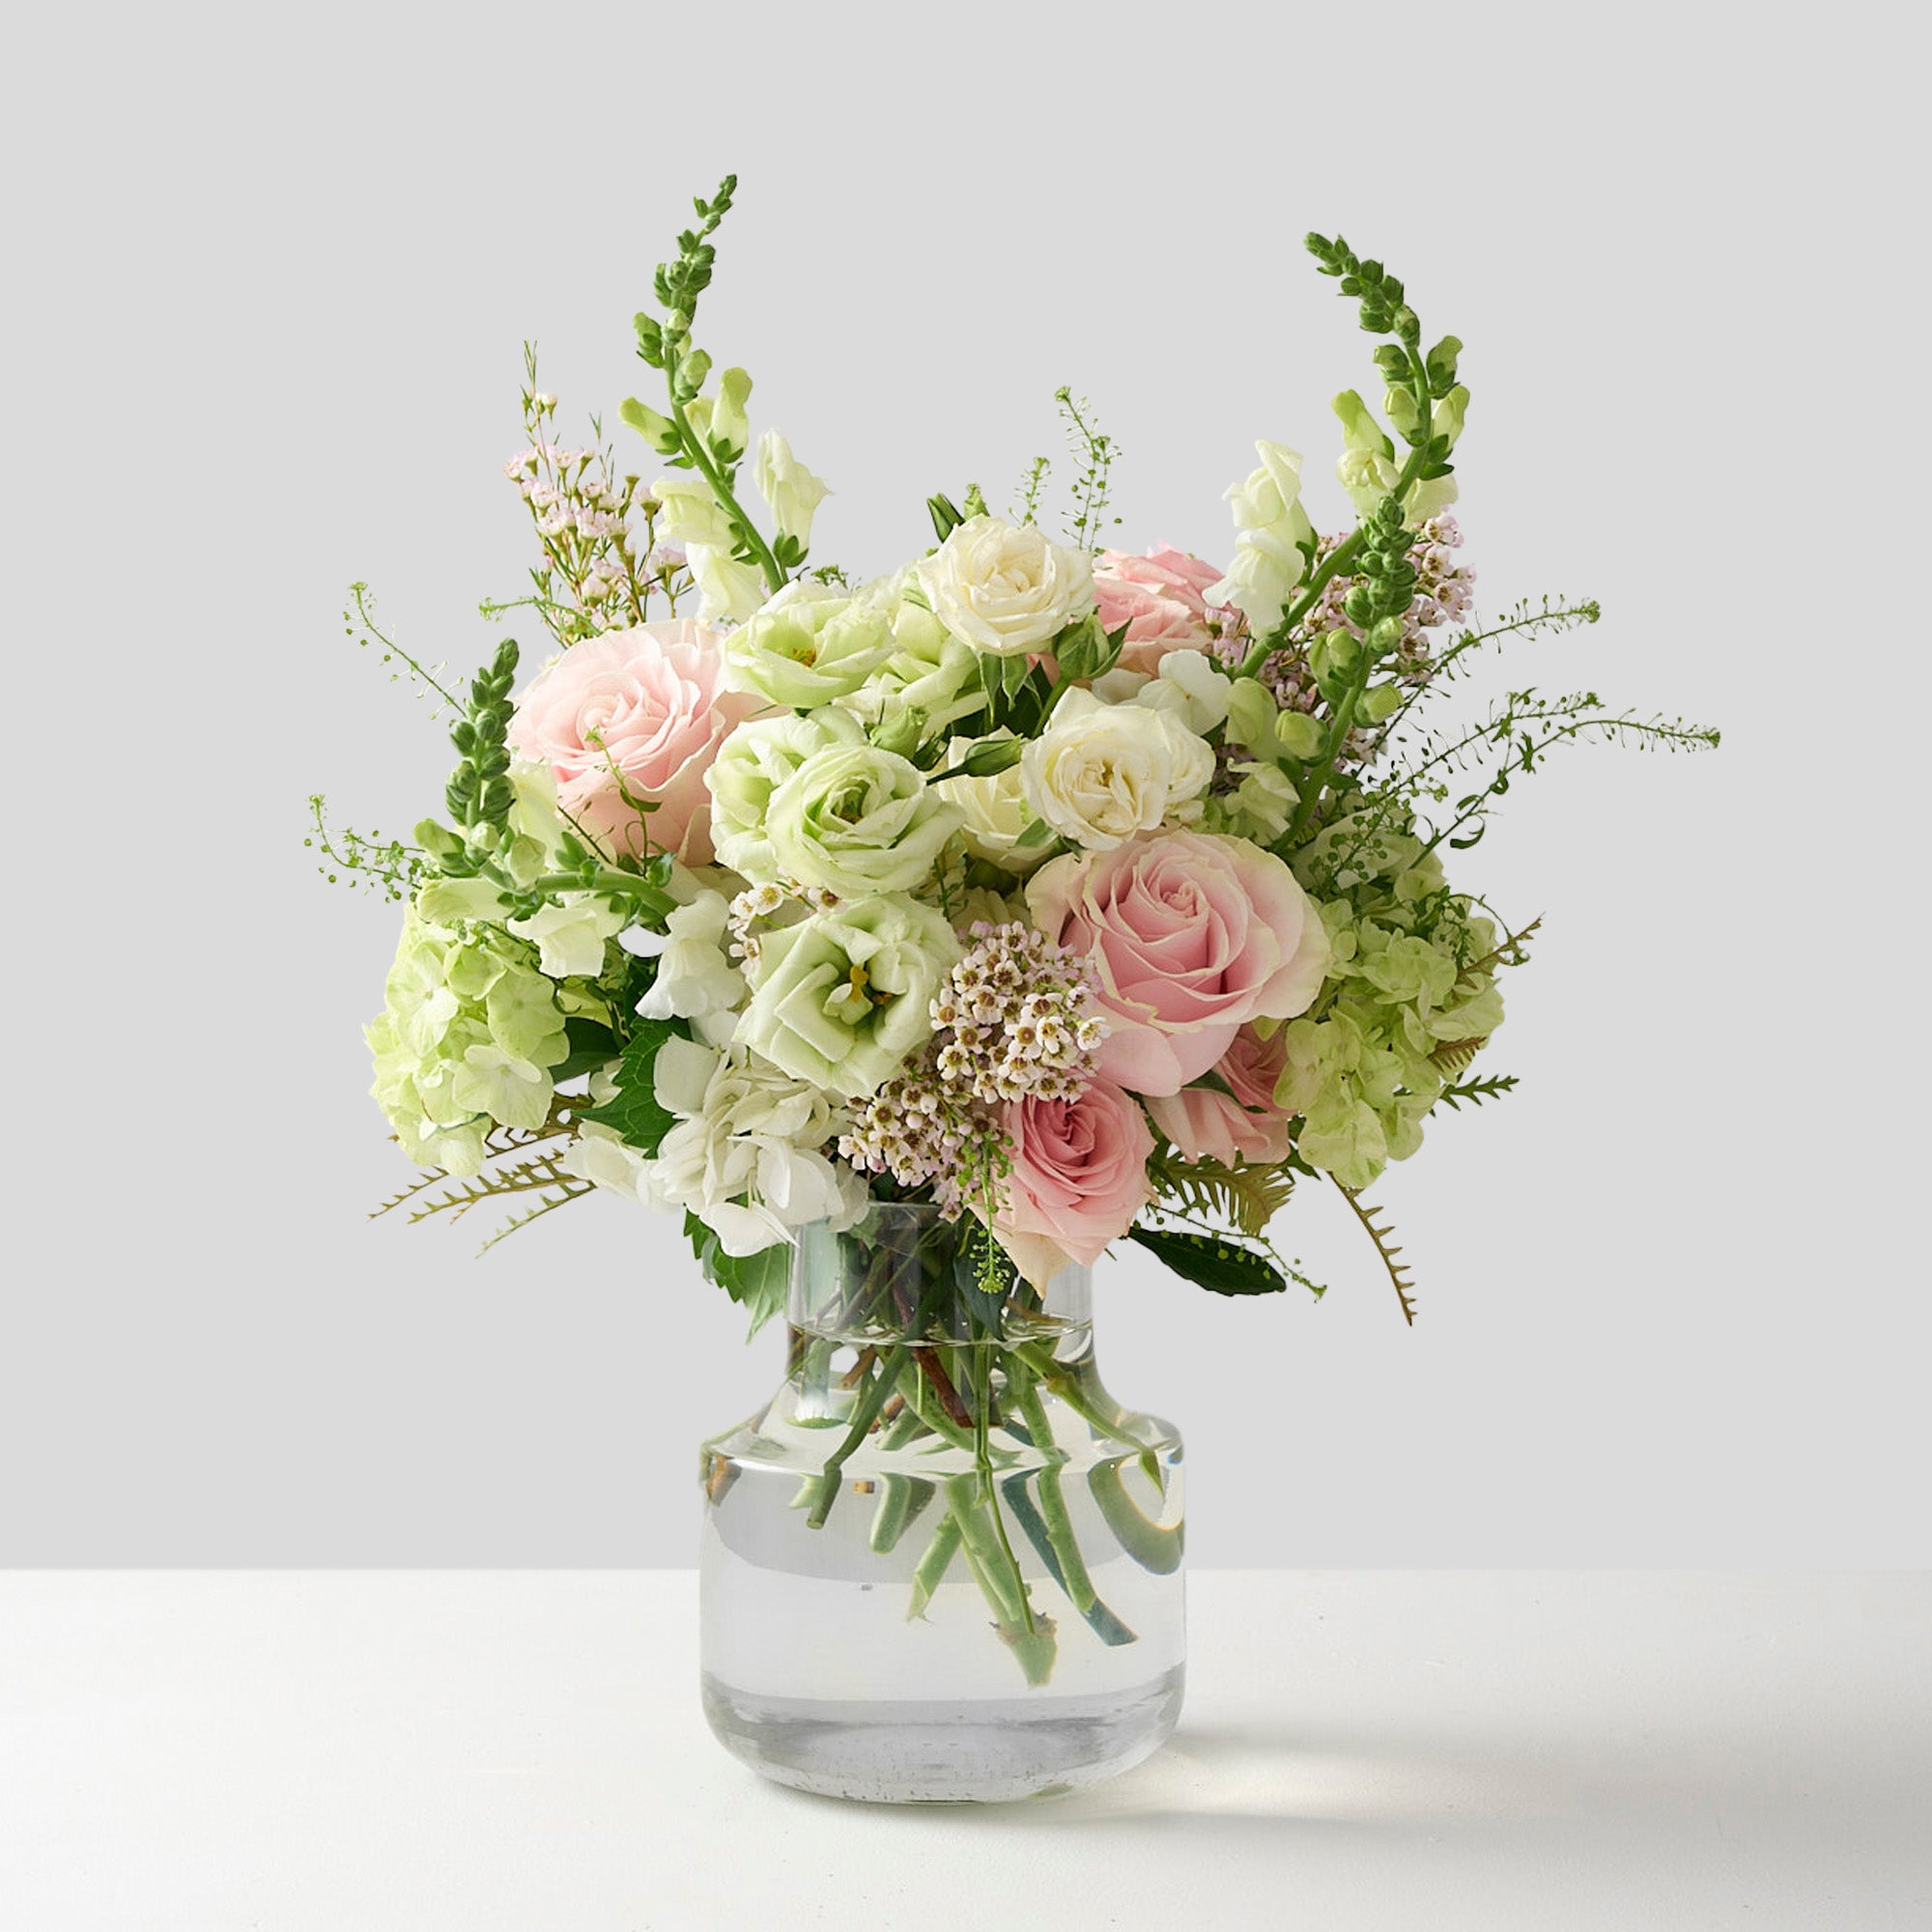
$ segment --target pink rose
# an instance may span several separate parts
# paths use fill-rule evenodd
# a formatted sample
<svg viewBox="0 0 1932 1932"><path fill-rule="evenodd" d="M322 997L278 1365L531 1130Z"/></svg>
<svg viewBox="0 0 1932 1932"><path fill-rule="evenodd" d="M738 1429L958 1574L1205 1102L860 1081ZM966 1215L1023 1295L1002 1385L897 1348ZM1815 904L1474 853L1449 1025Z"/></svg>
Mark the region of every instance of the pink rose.
<svg viewBox="0 0 1932 1932"><path fill-rule="evenodd" d="M1286 1063L1286 1037L1280 1030L1264 1041L1251 1026L1243 1026L1213 1070L1230 1092L1189 1086L1174 1095L1151 1098L1147 1106L1159 1129L1186 1161L1213 1160L1230 1167L1240 1161L1269 1165L1283 1161L1291 1148L1287 1118L1274 1103L1275 1088Z"/></svg>
<svg viewBox="0 0 1932 1932"><path fill-rule="evenodd" d="M1014 1149L1005 1203L993 1221L1001 1242L1027 1279L1041 1287L1067 1264L1091 1265L1111 1241L1123 1235L1151 1195L1145 1166L1156 1144L1137 1102L1114 1085L1094 1080L1073 1100L1028 1097L1008 1108L1004 1122Z"/></svg>
<svg viewBox="0 0 1932 1932"><path fill-rule="evenodd" d="M1047 864L1030 882L1026 894L1035 922L1046 935L1091 960L1098 979L1098 1004L1113 1027L1096 1059L1099 1074L1144 1095L1171 1095L1212 1066L1231 1048L1243 1022L1259 1017L1292 1018L1311 1005L1326 973L1331 951L1317 909L1281 860L1243 839L1187 831L1144 834L1109 851L1067 854Z"/></svg>
<svg viewBox="0 0 1932 1932"><path fill-rule="evenodd" d="M1128 625L1120 668L1149 674L1156 673L1161 659L1174 649L1206 650L1213 640L1204 592L1222 577L1216 567L1164 543L1143 556L1107 550L1095 567L1094 583L1100 623L1109 633Z"/></svg>
<svg viewBox="0 0 1932 1932"><path fill-rule="evenodd" d="M723 689L720 633L685 618L614 631L577 643L542 669L518 698L508 737L514 751L553 766L561 809L630 857L641 856L645 840L697 866L714 858L704 776L726 733L762 700ZM645 822L624 798L622 788L658 806Z"/></svg>

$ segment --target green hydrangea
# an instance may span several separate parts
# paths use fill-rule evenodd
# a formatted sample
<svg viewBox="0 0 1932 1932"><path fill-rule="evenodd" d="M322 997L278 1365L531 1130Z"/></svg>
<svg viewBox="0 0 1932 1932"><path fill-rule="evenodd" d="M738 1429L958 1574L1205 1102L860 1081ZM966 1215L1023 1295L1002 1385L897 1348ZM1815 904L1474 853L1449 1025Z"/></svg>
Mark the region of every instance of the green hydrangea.
<svg viewBox="0 0 1932 1932"><path fill-rule="evenodd" d="M496 1125L536 1129L548 1118L554 1092L551 1070L570 1054L560 989L538 969L535 948L494 925L438 925L412 905L385 986L385 1008L365 1031L375 1061L374 1094L410 1157L457 1176L476 1173L482 1164L485 1136Z"/></svg>
<svg viewBox="0 0 1932 1932"><path fill-rule="evenodd" d="M1448 890L1439 862L1405 830L1381 828L1364 842L1361 825L1346 817L1325 830L1298 856L1294 870L1318 900L1334 953L1329 978L1316 1008L1285 1028L1286 1065L1277 1088L1277 1103L1304 1122L1296 1143L1301 1157L1354 1190L1368 1186L1391 1160L1406 1159L1421 1146L1424 1120L1451 1078L1442 1062L1458 1060L1457 1043L1485 1040L1503 1021L1501 994L1495 980L1496 929L1466 898Z"/></svg>

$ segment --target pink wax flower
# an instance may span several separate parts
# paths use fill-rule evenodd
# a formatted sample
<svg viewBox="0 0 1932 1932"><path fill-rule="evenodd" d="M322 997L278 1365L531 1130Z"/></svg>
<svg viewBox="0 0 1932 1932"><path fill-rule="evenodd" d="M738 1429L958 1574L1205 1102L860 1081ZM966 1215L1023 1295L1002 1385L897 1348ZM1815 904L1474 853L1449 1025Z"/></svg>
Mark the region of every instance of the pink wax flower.
<svg viewBox="0 0 1932 1932"><path fill-rule="evenodd" d="M544 668L517 699L508 741L520 754L553 765L561 810L618 852L641 857L646 840L693 865L708 864L714 857L704 776L725 735L762 700L724 689L720 632L681 618L612 631L578 643ZM623 790L659 808L641 821Z"/></svg>
<svg viewBox="0 0 1932 1932"><path fill-rule="evenodd" d="M1275 1087L1286 1065L1286 1039L1280 1030L1264 1041L1252 1026L1244 1026L1212 1070L1230 1091L1189 1086L1173 1095L1151 1098L1147 1105L1155 1124L1186 1161L1212 1160L1229 1167L1239 1161L1271 1166L1285 1158L1291 1148L1287 1118L1274 1102Z"/></svg>
<svg viewBox="0 0 1932 1932"><path fill-rule="evenodd" d="M1145 1166L1156 1144L1138 1104L1118 1087L1096 1080L1071 1098L1028 1097L1009 1106L1003 1120L1013 1149L1004 1206L993 1220L1000 1241L1029 1281L1040 1287L1070 1263L1090 1266L1111 1241L1123 1235L1151 1195Z"/></svg>
<svg viewBox="0 0 1932 1932"><path fill-rule="evenodd" d="M1156 673L1161 659L1175 649L1208 650L1213 638L1204 592L1223 576L1217 567L1162 542L1144 555L1107 550L1095 566L1094 579L1099 622L1109 633L1128 625L1120 668L1149 674Z"/></svg>
<svg viewBox="0 0 1932 1932"><path fill-rule="evenodd" d="M1305 1010L1318 994L1330 959L1330 945L1317 910L1283 861L1239 838L1186 831L1145 834L1108 851L1072 853L1050 862L1028 883L1027 897L1035 922L1047 936L1093 962L1099 1005L1112 1028L1095 1060L1098 1074L1143 1095L1170 1095L1199 1077L1229 1052L1243 1023L1258 1017L1290 1018Z"/></svg>

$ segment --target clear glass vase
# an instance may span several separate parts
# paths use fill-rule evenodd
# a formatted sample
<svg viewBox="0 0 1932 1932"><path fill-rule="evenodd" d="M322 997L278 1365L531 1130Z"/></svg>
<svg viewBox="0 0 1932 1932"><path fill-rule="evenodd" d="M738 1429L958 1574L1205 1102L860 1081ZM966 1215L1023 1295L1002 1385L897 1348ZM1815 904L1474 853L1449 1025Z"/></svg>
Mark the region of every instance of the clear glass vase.
<svg viewBox="0 0 1932 1932"><path fill-rule="evenodd" d="M786 1378L760 1413L704 1445L700 1593L703 1704L724 1746L768 1777L815 1793L880 1802L1007 1800L1093 1784L1148 1757L1173 1729L1182 1698L1184 1650L1180 1439L1169 1423L1119 1406L1094 1371L1088 1271L1069 1268L1039 1292L1019 1281L972 1222L945 1223L929 1206L878 1204L856 1229L806 1228L798 1239L788 1305Z"/></svg>

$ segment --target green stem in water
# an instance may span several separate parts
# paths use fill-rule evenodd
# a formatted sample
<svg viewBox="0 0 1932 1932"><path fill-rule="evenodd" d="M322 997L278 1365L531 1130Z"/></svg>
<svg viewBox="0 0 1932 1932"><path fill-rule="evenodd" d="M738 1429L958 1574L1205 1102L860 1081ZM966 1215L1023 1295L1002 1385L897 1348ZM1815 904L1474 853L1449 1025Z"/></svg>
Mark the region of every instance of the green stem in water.
<svg viewBox="0 0 1932 1932"><path fill-rule="evenodd" d="M909 1356L912 1336L922 1334L946 1287L943 1276L930 1283L906 1329L880 1360L870 1379L855 1404L846 1435L825 1463L818 1479L822 1487L807 1522L814 1529L822 1527L838 1493L841 1469L871 1429Z"/></svg>
<svg viewBox="0 0 1932 1932"><path fill-rule="evenodd" d="M950 1510L937 1525L932 1539L915 1570L907 1616L909 1621L922 1617L961 1546L962 1534L959 1520Z"/></svg>
<svg viewBox="0 0 1932 1932"><path fill-rule="evenodd" d="M1092 1611L1097 1597L1083 1559L1061 1488L1061 1465L1067 1457L1054 1442L1049 1419L1035 1384L1029 1381L1019 1390L1019 1405L1038 1453L1048 1459L1037 1474L1039 1509L1048 1543L1058 1560L1067 1597L1084 1617Z"/></svg>

